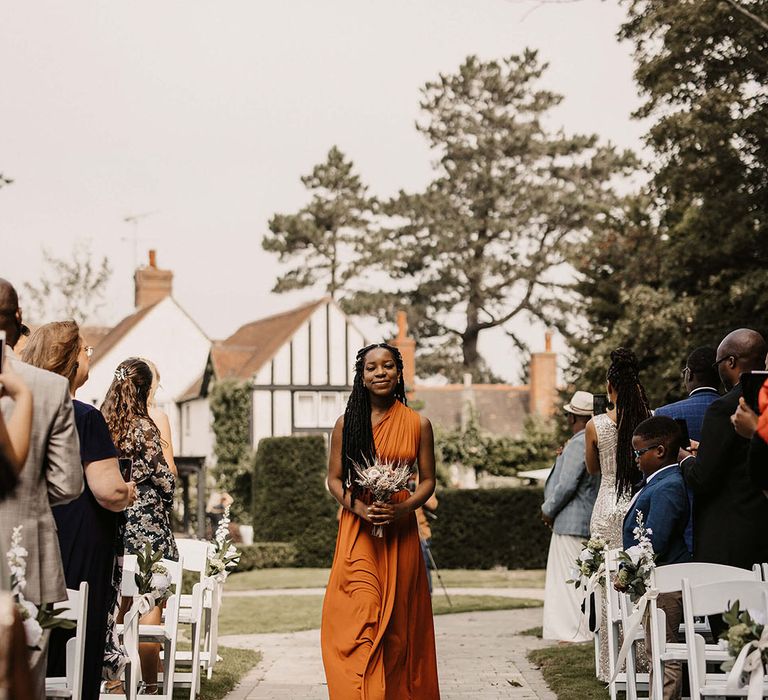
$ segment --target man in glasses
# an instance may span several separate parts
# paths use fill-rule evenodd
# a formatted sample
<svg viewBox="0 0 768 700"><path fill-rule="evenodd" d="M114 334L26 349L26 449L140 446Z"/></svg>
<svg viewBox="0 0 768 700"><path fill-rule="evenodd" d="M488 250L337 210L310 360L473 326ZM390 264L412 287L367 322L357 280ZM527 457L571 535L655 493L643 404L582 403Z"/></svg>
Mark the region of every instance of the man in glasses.
<svg viewBox="0 0 768 700"><path fill-rule="evenodd" d="M713 367L716 360L716 348L703 346L697 348L691 352L682 371L682 376L688 397L680 401L663 406L655 410L654 415L665 416L675 419L682 419L686 421L689 437L698 442L701 438L701 430L705 414L710 405L719 397L718 389L720 381L717 369Z"/></svg>
<svg viewBox="0 0 768 700"><path fill-rule="evenodd" d="M768 561L768 501L751 480L748 467L749 441L735 433L731 420L741 397L740 375L744 372L763 369L767 350L764 338L755 330L739 329L728 334L719 345L714 363L727 393L712 403L705 414L697 456L686 455L680 464L687 483L694 495L694 560L728 565L750 569L754 563Z"/></svg>

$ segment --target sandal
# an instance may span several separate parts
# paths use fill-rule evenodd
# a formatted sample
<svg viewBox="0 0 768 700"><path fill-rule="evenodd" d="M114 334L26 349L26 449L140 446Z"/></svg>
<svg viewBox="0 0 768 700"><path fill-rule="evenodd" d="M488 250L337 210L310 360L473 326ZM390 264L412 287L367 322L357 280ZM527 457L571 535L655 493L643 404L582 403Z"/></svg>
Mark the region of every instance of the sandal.
<svg viewBox="0 0 768 700"><path fill-rule="evenodd" d="M119 680L111 680L106 682L105 680L103 693L107 694L125 694L125 690L123 686L123 682Z"/></svg>

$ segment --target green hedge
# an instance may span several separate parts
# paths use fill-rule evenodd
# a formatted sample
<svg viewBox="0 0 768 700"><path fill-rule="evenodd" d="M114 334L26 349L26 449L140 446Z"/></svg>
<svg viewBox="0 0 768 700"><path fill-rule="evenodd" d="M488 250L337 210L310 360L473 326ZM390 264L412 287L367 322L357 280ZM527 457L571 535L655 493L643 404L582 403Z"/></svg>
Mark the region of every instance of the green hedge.
<svg viewBox="0 0 768 700"><path fill-rule="evenodd" d="M294 565L296 554L296 549L294 544L290 542L257 542L251 545L236 545L241 555L236 571L240 572L258 569L289 567Z"/></svg>
<svg viewBox="0 0 768 700"><path fill-rule="evenodd" d="M511 569L524 569L545 568L551 531L541 522L539 515L543 497L543 489L522 487L478 490L443 490L438 493L439 505L436 512L437 520L430 521L432 532L432 549L439 568L489 569L499 565Z"/></svg>
<svg viewBox="0 0 768 700"><path fill-rule="evenodd" d="M295 548L294 565L302 567L328 567L332 561L338 525L336 519L337 504L325 487L327 463L325 441L322 436L265 438L261 440L255 457L253 483L253 515L254 539L260 542L292 542Z"/></svg>

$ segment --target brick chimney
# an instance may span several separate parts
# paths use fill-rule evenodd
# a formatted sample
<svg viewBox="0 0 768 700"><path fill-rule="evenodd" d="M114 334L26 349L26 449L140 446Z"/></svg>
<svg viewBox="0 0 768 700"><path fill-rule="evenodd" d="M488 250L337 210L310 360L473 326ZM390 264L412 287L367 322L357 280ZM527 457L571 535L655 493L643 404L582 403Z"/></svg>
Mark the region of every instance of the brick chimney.
<svg viewBox="0 0 768 700"><path fill-rule="evenodd" d="M531 354L529 393L529 407L530 413L547 417L552 416L555 412L557 392L557 354L552 351L552 333L548 330L545 334L545 351Z"/></svg>
<svg viewBox="0 0 768 700"><path fill-rule="evenodd" d="M392 341L392 345L398 348L402 356L404 365L403 374L404 381L407 393L413 391L415 383L415 349L416 345L415 340L407 336L408 330L407 316L406 312L401 310L397 314L398 336Z"/></svg>
<svg viewBox="0 0 768 700"><path fill-rule="evenodd" d="M172 293L172 287L173 273L169 270L157 269L156 250L150 250L148 265L137 269L134 274L135 288L135 307L139 309L147 307L160 301Z"/></svg>

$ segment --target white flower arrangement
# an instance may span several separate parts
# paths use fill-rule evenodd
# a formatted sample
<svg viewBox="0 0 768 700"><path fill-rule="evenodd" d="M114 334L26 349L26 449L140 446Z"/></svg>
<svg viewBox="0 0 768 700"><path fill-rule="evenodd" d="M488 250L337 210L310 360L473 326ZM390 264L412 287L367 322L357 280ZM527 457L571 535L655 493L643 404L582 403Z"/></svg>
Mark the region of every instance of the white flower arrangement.
<svg viewBox="0 0 768 700"><path fill-rule="evenodd" d="M644 517L642 511L638 511L636 518L637 526L632 530L637 544L619 553L620 568L614 581L615 588L628 594L632 603L637 603L643 596L649 588L651 575L655 567L655 561L656 557L650 536L653 530L644 526Z"/></svg>
<svg viewBox="0 0 768 700"><path fill-rule="evenodd" d="M209 544L208 552L207 575L213 577L222 584L231 572L236 567L241 555L229 538L230 506L226 506L222 517L218 524L213 543Z"/></svg>
<svg viewBox="0 0 768 700"><path fill-rule="evenodd" d="M405 462L385 460L377 456L372 462L365 457L363 465L353 462L352 466L357 477L357 481L360 486L370 491L375 501L384 503L388 502L395 493L406 488L409 481L415 470L414 465ZM377 537L383 537L384 530L382 525L373 525L372 534Z"/></svg>
<svg viewBox="0 0 768 700"><path fill-rule="evenodd" d="M146 541L144 551L137 554L137 569L134 575L134 579L140 595L150 595L154 600L154 604L158 604L170 596L170 576L167 568L159 561L162 557L162 552L153 553L150 544Z"/></svg>
<svg viewBox="0 0 768 700"><path fill-rule="evenodd" d="M583 586L586 588L590 580L594 577L597 579L601 576L604 570L604 554L605 542L602 538L593 537L588 540L583 542L583 547L579 555L575 561L575 567L570 570L571 577L565 582L574 584L575 588L578 589Z"/></svg>
<svg viewBox="0 0 768 700"><path fill-rule="evenodd" d="M28 648L37 649L44 630L56 628L73 629L76 625L75 621L62 619L57 616L64 612L66 608L53 609L51 605L37 606L23 597L26 586L26 559L29 553L22 545L22 532L23 526L19 525L12 530L11 546L6 555L10 572L10 578L11 592L14 598L16 607L24 626Z"/></svg>

